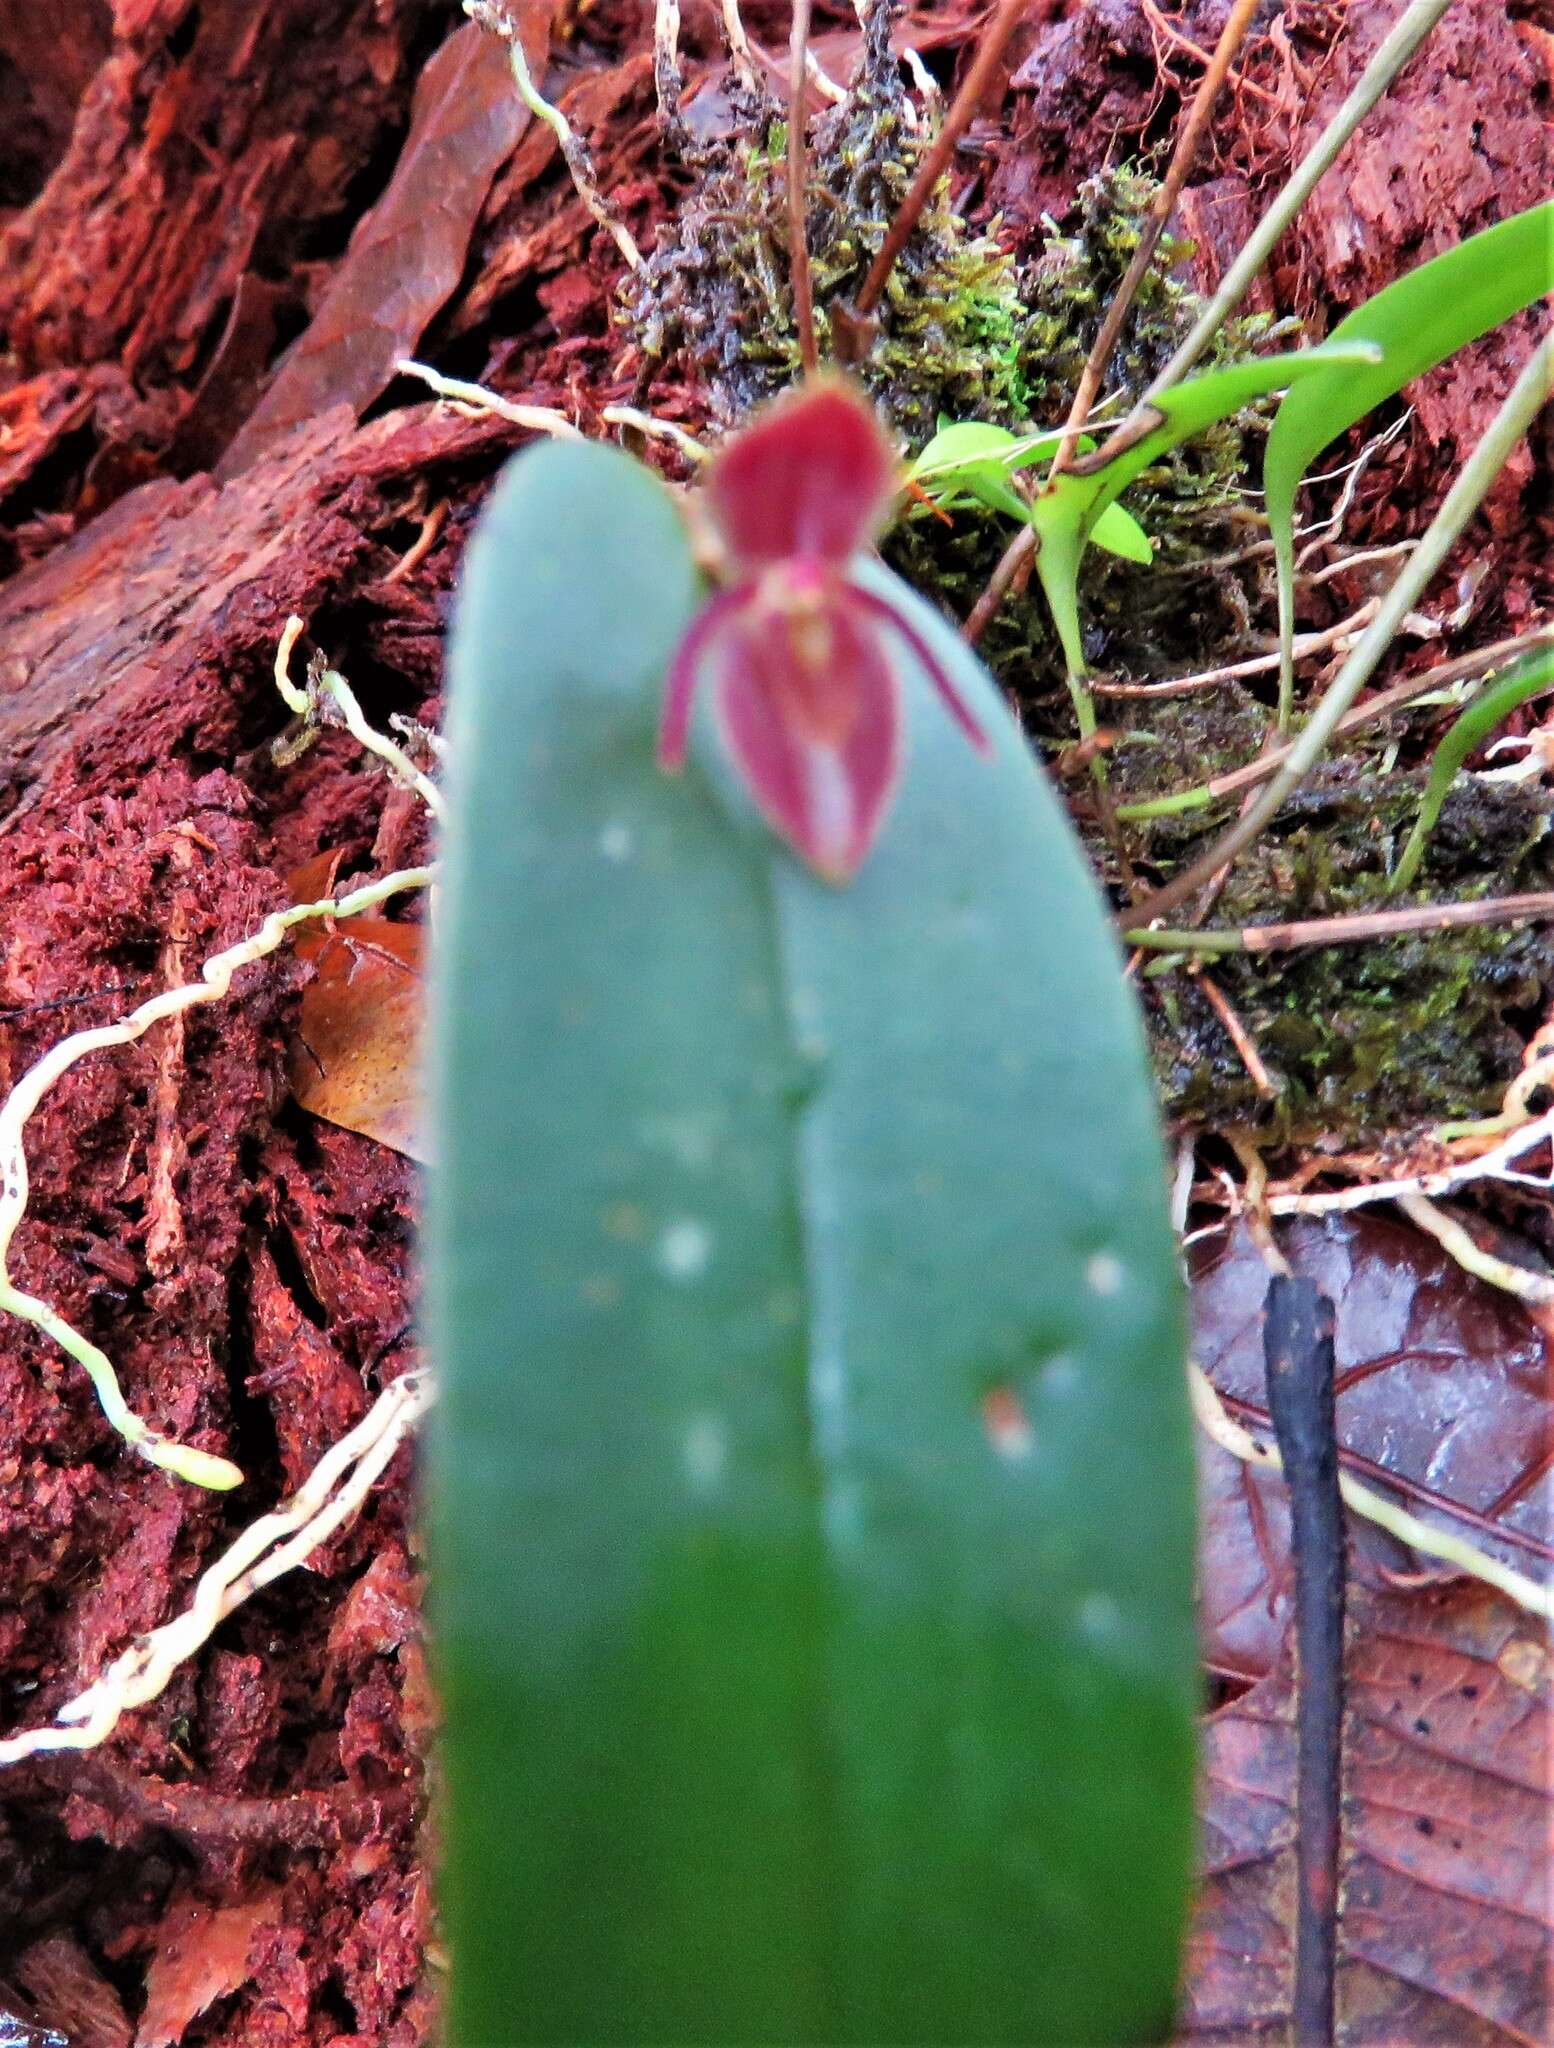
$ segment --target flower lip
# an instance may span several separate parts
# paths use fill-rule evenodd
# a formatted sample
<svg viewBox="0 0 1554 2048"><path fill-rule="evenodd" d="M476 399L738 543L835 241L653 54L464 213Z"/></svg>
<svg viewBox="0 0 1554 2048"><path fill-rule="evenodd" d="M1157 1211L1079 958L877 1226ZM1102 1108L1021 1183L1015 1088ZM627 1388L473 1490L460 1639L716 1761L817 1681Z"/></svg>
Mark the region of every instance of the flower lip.
<svg viewBox="0 0 1554 2048"><path fill-rule="evenodd" d="M705 500L715 527L740 576L801 557L839 568L874 539L892 503L897 481L897 460L870 406L851 385L838 378L819 378L780 398L726 443L710 467Z"/></svg>

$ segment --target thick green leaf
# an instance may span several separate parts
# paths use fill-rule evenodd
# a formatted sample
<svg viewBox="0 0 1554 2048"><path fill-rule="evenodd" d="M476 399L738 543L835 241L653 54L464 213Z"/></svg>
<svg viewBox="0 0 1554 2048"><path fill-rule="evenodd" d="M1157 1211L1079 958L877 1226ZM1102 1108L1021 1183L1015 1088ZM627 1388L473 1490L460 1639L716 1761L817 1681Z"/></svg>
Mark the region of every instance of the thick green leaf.
<svg viewBox="0 0 1554 2048"><path fill-rule="evenodd" d="M1254 359L1191 377L1138 410L1121 430L1121 444L1103 463L1097 454L1081 453L1070 468L1036 495L1030 515L1040 537L1035 566L1062 642L1072 678L1085 675L1077 601L1078 570L1085 546L1096 536L1100 519L1124 488L1143 470L1184 439L1237 412L1257 398L1330 368L1335 363L1374 363L1377 353L1373 344L1332 342L1311 350Z"/></svg>
<svg viewBox="0 0 1554 2048"><path fill-rule="evenodd" d="M1168 2030L1189 1857L1195 1660L1190 1605L1193 1506L1179 1283L1141 1038L1099 898L1062 814L990 681L940 619L875 564L859 569L930 637L994 737L991 758L973 752L913 662L904 668L911 758L883 837L849 887L827 887L791 858L731 788L704 708L685 775L659 773L652 746L665 663L699 598L687 538L665 490L618 452L554 444L516 459L473 541L453 642L451 812L435 956L429 1318L443 1392L431 1452L434 1621L446 1718L443 1904L453 1956L450 2040L458 2048L514 2043L1146 2043Z"/></svg>
<svg viewBox="0 0 1554 2048"><path fill-rule="evenodd" d="M908 474L933 500L947 507L971 498L1024 524L1031 520L1031 505L1008 481L1015 471L1051 457L1063 438L1062 429L1021 436L991 424L972 421L943 425L910 466ZM1109 505L1101 514L1090 537L1096 545L1113 554L1147 566L1153 559L1152 543L1136 520L1119 505ZM1083 452L1094 447L1093 437L1080 434L1076 443Z"/></svg>
<svg viewBox="0 0 1554 2048"><path fill-rule="evenodd" d="M1379 361L1338 364L1294 387L1281 405L1268 438L1263 468L1267 510L1275 543L1280 595L1281 703L1287 712L1292 671L1294 546L1293 515L1296 490L1310 463L1331 441L1409 382L1554 289L1554 203L1551 199L1475 235L1397 279L1338 323L1328 343L1372 342L1383 352Z"/></svg>

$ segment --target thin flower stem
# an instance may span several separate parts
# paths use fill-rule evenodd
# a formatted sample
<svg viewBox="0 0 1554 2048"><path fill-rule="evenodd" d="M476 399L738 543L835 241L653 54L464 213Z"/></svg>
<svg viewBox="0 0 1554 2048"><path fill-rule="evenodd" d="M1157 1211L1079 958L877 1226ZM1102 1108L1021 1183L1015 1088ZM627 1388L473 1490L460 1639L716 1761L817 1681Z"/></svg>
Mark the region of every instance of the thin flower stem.
<svg viewBox="0 0 1554 2048"><path fill-rule="evenodd" d="M1207 852L1146 901L1121 913L1128 927L1150 922L1184 902L1255 839L1320 758L1343 718L1391 646L1408 613L1420 599L1548 397L1554 380L1554 333L1547 333L1526 363L1491 424L1460 471L1438 513L1383 598L1376 615L1262 794Z"/></svg>
<svg viewBox="0 0 1554 2048"><path fill-rule="evenodd" d="M819 367L806 217L806 61L812 0L793 0L790 39L790 66L787 135L787 195L789 268L801 365L805 374L813 376Z"/></svg>
<svg viewBox="0 0 1554 2048"><path fill-rule="evenodd" d="M859 323L867 321L880 301L891 273L961 137L979 107L1014 26L1028 8L1030 0L999 0L999 6L982 33L975 56L930 148L922 158L909 189L866 276L851 312Z"/></svg>
<svg viewBox="0 0 1554 2048"><path fill-rule="evenodd" d="M1343 147L1444 12L1451 0L1411 0L1343 103L1302 160L1239 253L1195 325L1147 390L1143 402L1151 402L1183 379L1242 300L1276 244Z"/></svg>
<svg viewBox="0 0 1554 2048"><path fill-rule="evenodd" d="M1167 171L1151 202L1133 255L1111 302L1085 364L1045 483L1050 486L1068 467L1135 298L1147 274L1161 238L1195 160L1212 110L1261 0L1235 0L1181 127ZM1025 529L1026 549L1035 544L1034 529Z"/></svg>

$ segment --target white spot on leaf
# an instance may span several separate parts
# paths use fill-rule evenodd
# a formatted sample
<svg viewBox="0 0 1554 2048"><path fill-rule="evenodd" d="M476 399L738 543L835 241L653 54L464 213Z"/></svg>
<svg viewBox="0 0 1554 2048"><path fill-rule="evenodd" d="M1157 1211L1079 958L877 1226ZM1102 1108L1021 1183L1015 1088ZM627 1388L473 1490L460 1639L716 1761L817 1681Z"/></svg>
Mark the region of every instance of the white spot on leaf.
<svg viewBox="0 0 1554 2048"><path fill-rule="evenodd" d="M657 1258L660 1269L672 1280L691 1281L701 1278L711 1261L713 1243L712 1234L704 1224L694 1219L679 1219L667 1225L658 1239Z"/></svg>

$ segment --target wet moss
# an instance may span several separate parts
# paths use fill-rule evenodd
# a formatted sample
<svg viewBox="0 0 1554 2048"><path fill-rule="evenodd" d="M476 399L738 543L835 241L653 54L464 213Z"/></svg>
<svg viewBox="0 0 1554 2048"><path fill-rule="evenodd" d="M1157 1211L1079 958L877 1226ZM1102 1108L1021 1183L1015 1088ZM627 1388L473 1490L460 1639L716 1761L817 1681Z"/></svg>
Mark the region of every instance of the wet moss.
<svg viewBox="0 0 1554 2048"><path fill-rule="evenodd" d="M1554 993L1554 940L1546 930L1488 926L1277 954L1224 956L1208 969L1239 1015L1281 1089L1277 1103L1264 1102L1195 976L1180 968L1143 984L1151 1047L1166 1109L1181 1122L1216 1128L1250 1128L1281 1140L1362 1139L1496 1110L1526 1040L1528 1020L1543 1016ZM1374 759L1340 760L1287 804L1274 828L1234 865L1212 918L1217 926L1289 921L1397 906L1383 884L1418 806L1422 776L1384 772ZM1540 791L1467 782L1447 799L1415 900L1473 899L1554 885L1551 799ZM1150 851L1186 860L1205 843L1200 825L1163 820Z"/></svg>

